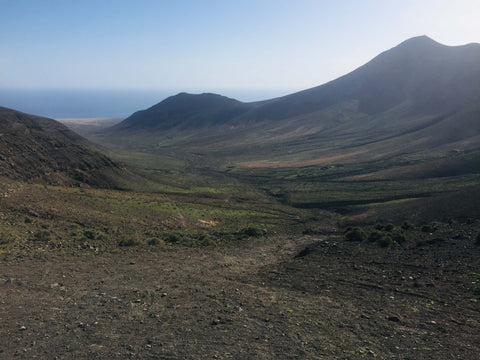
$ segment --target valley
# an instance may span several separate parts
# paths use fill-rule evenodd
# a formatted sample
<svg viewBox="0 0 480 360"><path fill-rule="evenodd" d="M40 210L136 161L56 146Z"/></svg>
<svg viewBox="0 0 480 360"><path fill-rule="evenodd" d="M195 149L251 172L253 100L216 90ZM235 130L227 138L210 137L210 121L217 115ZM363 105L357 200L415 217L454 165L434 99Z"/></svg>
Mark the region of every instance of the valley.
<svg viewBox="0 0 480 360"><path fill-rule="evenodd" d="M424 36L407 40L345 76L321 86L273 99L247 103L216 94L178 94L126 118L65 122L85 139L54 120L0 107L0 322L0 359L60 358L217 359L393 359L476 359L480 350L478 327L480 320L480 104L480 44L446 47Z"/></svg>

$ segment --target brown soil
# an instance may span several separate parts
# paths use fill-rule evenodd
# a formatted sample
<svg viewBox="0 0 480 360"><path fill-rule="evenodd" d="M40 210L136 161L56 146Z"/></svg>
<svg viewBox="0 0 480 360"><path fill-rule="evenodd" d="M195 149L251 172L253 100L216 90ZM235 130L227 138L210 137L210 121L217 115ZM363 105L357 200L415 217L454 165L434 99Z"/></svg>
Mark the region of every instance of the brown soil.
<svg viewBox="0 0 480 360"><path fill-rule="evenodd" d="M471 233L465 231L463 237L441 241L420 242L413 246L383 248L367 243L348 243L337 237L317 236L256 240L218 249L129 249L115 253L63 257L53 254L8 255L0 264L0 359L272 359L477 359L480 352L480 282L477 278L480 246L475 245Z"/></svg>
<svg viewBox="0 0 480 360"><path fill-rule="evenodd" d="M285 161L277 161L263 160L244 162L238 163L239 166L253 168L289 168L304 167L318 165L330 164L335 162L341 160L345 162L349 162L348 159L352 159L356 156L367 152L369 150L360 150L342 154L326 156L309 160Z"/></svg>

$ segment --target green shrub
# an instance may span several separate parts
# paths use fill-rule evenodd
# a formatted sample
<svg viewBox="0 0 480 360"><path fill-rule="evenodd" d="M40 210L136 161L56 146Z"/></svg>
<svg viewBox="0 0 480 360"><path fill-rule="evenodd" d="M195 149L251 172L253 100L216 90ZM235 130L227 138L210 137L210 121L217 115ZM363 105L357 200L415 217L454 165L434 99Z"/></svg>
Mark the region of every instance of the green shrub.
<svg viewBox="0 0 480 360"><path fill-rule="evenodd" d="M46 230L42 230L37 232L36 232L33 237L34 242L35 241L46 242L50 241L52 236L51 235L50 231Z"/></svg>
<svg viewBox="0 0 480 360"><path fill-rule="evenodd" d="M393 243L393 241L391 237L387 235L385 235L381 237L377 243L380 247L388 247L392 245Z"/></svg>
<svg viewBox="0 0 480 360"><path fill-rule="evenodd" d="M346 232L345 236L347 241L355 242L359 241L363 241L366 239L366 235L364 231L360 228L356 227Z"/></svg>
<svg viewBox="0 0 480 360"><path fill-rule="evenodd" d="M176 233L166 234L165 240L168 244L169 243L173 244L181 242L183 238L182 236Z"/></svg>
<svg viewBox="0 0 480 360"><path fill-rule="evenodd" d="M147 242L148 245L151 246L158 246L160 244L160 240L157 238L150 238Z"/></svg>
<svg viewBox="0 0 480 360"><path fill-rule="evenodd" d="M96 236L95 235L95 231L91 229L87 229L83 231L83 236L87 238L87 239L94 240Z"/></svg>
<svg viewBox="0 0 480 360"><path fill-rule="evenodd" d="M434 226L430 224L424 224L423 226L422 224L421 231L427 233L432 233L436 231L434 230L436 230Z"/></svg>
<svg viewBox="0 0 480 360"><path fill-rule="evenodd" d="M392 235L392 240L397 243L400 244L404 243L406 241L406 237L402 234L401 233L397 233Z"/></svg>
<svg viewBox="0 0 480 360"><path fill-rule="evenodd" d="M394 230L395 229L395 225L394 225L390 223L389 223L385 225L384 228L385 231L390 232Z"/></svg>
<svg viewBox="0 0 480 360"><path fill-rule="evenodd" d="M371 242L376 242L381 239L382 235L382 233L378 231L375 231L371 232L368 238L368 241Z"/></svg>
<svg viewBox="0 0 480 360"><path fill-rule="evenodd" d="M480 246L480 233L478 233L476 239L475 244L479 246Z"/></svg>
<svg viewBox="0 0 480 360"><path fill-rule="evenodd" d="M85 238L89 240L106 240L108 239L108 235L100 231L93 229L85 229L83 232L83 238Z"/></svg>
<svg viewBox="0 0 480 360"><path fill-rule="evenodd" d="M9 234L1 233L0 236L0 245L6 245L11 243L15 240L13 236Z"/></svg>
<svg viewBox="0 0 480 360"><path fill-rule="evenodd" d="M198 244L202 246L211 246L216 244L216 239L213 237L209 235L205 234L201 234L198 239Z"/></svg>
<svg viewBox="0 0 480 360"><path fill-rule="evenodd" d="M408 221L405 221L402 225L402 229L406 230L410 230L414 228L413 224Z"/></svg>
<svg viewBox="0 0 480 360"><path fill-rule="evenodd" d="M131 238L127 239L123 239L119 241L118 246L122 247L126 247L137 246L139 243L135 239Z"/></svg>
<svg viewBox="0 0 480 360"><path fill-rule="evenodd" d="M243 233L248 236L251 237L259 237L264 235L264 230L258 226L249 226L249 227L243 230Z"/></svg>

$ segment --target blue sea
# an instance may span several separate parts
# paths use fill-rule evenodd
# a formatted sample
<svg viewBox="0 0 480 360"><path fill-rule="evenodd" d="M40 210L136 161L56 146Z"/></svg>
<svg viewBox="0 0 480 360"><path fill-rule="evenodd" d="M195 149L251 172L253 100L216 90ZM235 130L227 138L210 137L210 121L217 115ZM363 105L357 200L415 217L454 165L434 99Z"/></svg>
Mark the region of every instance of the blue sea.
<svg viewBox="0 0 480 360"><path fill-rule="evenodd" d="M93 90L61 89L57 90L49 89L0 89L0 106L6 107L32 114L57 119L68 118L127 117L136 111L148 108L170 96L177 94L181 90ZM212 92L247 102L264 100L288 94L289 90L245 90L225 89L227 90L185 91L192 93Z"/></svg>

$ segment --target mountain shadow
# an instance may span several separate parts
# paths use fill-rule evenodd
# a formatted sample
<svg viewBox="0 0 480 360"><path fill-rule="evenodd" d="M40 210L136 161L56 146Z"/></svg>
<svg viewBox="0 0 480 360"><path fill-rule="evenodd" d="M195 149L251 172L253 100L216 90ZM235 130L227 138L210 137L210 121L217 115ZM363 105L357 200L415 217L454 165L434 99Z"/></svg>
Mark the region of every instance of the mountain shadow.
<svg viewBox="0 0 480 360"><path fill-rule="evenodd" d="M197 95L182 93L177 95L170 97L148 109L136 112L119 124L113 127L112 130L117 131L126 131L147 130L162 131L171 129L184 130L189 130L208 126L213 127L217 125L225 123L249 111L253 106L224 96L208 93Z"/></svg>

